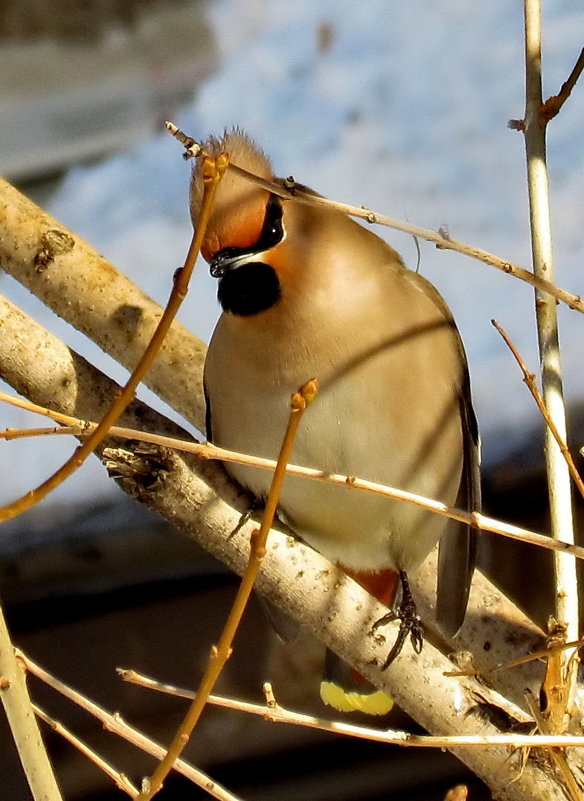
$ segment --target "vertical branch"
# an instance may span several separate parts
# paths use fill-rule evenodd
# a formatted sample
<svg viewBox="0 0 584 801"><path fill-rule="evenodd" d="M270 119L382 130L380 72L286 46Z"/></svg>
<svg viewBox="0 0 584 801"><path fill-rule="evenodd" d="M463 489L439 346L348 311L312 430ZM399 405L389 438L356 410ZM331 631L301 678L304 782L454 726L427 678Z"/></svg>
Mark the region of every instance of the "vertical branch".
<svg viewBox="0 0 584 801"><path fill-rule="evenodd" d="M533 268L536 276L554 281L546 156L546 121L542 112L541 47L541 0L525 0L526 108L524 126L527 165ZM550 416L562 439L566 440L566 423L562 383L556 305L555 299L548 294L536 291L536 312L542 377L543 397ZM569 472L558 445L550 430L545 428L545 453L550 503L551 529L553 538L574 542L571 495ZM578 603L575 561L566 555L555 552L554 561L556 585L555 618L565 631L568 640L576 640L578 636ZM563 669L564 677L568 681L569 664L575 662L575 652L567 651L564 655ZM569 682L575 684L575 670Z"/></svg>
<svg viewBox="0 0 584 801"><path fill-rule="evenodd" d="M289 419L274 472L260 527L252 532L248 563L231 610L217 645L212 646L209 662L194 699L167 752L150 779L143 780L143 790L135 801L150 801L162 787L164 781L187 744L223 668L232 651L233 641L254 586L266 548L267 537L275 516L288 462L292 452L297 431L304 412L318 391L318 379L310 379L292 396Z"/></svg>
<svg viewBox="0 0 584 801"><path fill-rule="evenodd" d="M228 154L221 154L213 159L205 156L203 160L203 171L204 189L197 230L193 236L184 265L175 274L173 288L166 306L150 340L127 382L114 397L109 408L97 426L59 469L35 489L0 508L0 523L14 517L30 508L39 502L84 464L86 460L103 441L112 425L117 421L134 398L136 390L160 350L165 337L187 293L190 279L202 244L211 212L215 191L228 165Z"/></svg>
<svg viewBox="0 0 584 801"><path fill-rule="evenodd" d="M2 611L0 606L0 695L19 755L33 798L37 801L61 801L61 795L40 734L26 685L25 675L18 662L9 635Z"/></svg>

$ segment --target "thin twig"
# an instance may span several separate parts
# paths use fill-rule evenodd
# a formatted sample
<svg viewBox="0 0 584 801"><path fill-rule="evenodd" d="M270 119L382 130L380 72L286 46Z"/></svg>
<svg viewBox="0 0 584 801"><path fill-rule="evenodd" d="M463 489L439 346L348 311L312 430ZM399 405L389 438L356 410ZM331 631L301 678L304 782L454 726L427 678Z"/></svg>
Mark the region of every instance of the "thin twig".
<svg viewBox="0 0 584 801"><path fill-rule="evenodd" d="M157 759L161 759L165 752L165 748L152 740L130 725L117 713L112 714L47 671L38 664L22 651L17 651L18 658L29 672L59 693L86 711L100 721L104 729L122 738L141 750ZM209 776L182 759L178 759L173 768L179 773L220 801L241 801L226 789L212 780Z"/></svg>
<svg viewBox="0 0 584 801"><path fill-rule="evenodd" d="M582 801L583 797L582 793L568 764L563 753L557 745L546 749L550 755L564 781L565 787L571 801ZM543 735L549 734L549 726L548 722L542 714L534 697L531 692L526 691L525 695L528 706L536 722L538 728Z"/></svg>
<svg viewBox="0 0 584 801"><path fill-rule="evenodd" d="M549 536L494 519L480 513L449 507L441 502L354 476L330 473L314 468L288 464L285 471L291 475L330 483L376 494L414 504L442 516L464 523L477 529L528 543L545 549L568 554L579 559L584 559L584 546L551 539ZM179 451L191 453L203 459L235 463L274 471L277 461L250 455L221 448L210 443L193 442L123 427L111 426L108 436L149 443ZM65 426L71 426L71 432L81 430L81 435L96 424L40 407L26 400L0 392L0 400L36 413L51 417ZM0 431L0 439L6 433Z"/></svg>
<svg viewBox="0 0 584 801"><path fill-rule="evenodd" d="M531 393L546 423L555 439L566 462L571 475L581 495L584 497L584 482L579 473L572 456L565 441L560 434L546 407L543 399L537 387L535 380L535 375L529 371L518 350L502 327L494 318L491 322L500 334L504 340L517 362L524 376L523 380Z"/></svg>
<svg viewBox="0 0 584 801"><path fill-rule="evenodd" d="M68 435L76 437L81 437L88 434L87 428L79 426L64 426L60 427L32 428L8 428L0 431L0 439L11 441L19 439L60 435Z"/></svg>
<svg viewBox="0 0 584 801"><path fill-rule="evenodd" d="M214 159L207 159L203 161L204 192L199 223L190 245L184 265L175 275L173 288L167 304L151 339L129 379L118 395L114 398L108 410L98 425L81 445L77 447L71 457L51 476L36 488L0 509L0 522L10 519L35 505L77 470L105 438L109 429L133 400L138 385L152 363L188 290L189 283L205 232L211 209L216 188L227 166L228 159L224 154Z"/></svg>
<svg viewBox="0 0 584 801"><path fill-rule="evenodd" d="M93 422L84 421L34 403L26 398L21 397L2 392L0 392L0 402L4 402L21 409L50 418L66 426L73 427L80 427L85 428L89 431L94 430L97 424Z"/></svg>
<svg viewBox="0 0 584 801"><path fill-rule="evenodd" d="M584 646L584 639L580 639L572 642L564 642L554 645L548 645L544 648L513 660L498 663L492 666L479 669L472 668L449 671L446 675L454 677L467 676L479 676L501 670L509 670L536 660L547 659L551 653L562 650L578 648Z"/></svg>
<svg viewBox="0 0 584 801"><path fill-rule="evenodd" d="M54 731L65 739L71 744L88 759L92 762L113 781L118 788L133 798L138 794L139 790L132 783L125 774L118 771L85 743L81 740L63 724L50 716L41 708L37 704L32 704L33 708L36 715L48 725Z"/></svg>
<svg viewBox="0 0 584 801"><path fill-rule="evenodd" d="M582 49L575 65L568 78L563 84L558 94L550 97L541 107L540 112L542 120L548 122L558 114L564 104L570 96L572 91L584 68L584 47Z"/></svg>
<svg viewBox="0 0 584 801"><path fill-rule="evenodd" d="M218 644L212 647L208 665L197 694L177 732L164 758L160 763L150 779L144 782L144 788L137 801L150 801L162 787L163 782L187 743L211 692L232 650L233 641L254 586L265 551L268 533L273 524L282 486L286 473L286 466L292 451L297 430L306 407L314 398L318 389L318 382L314 379L305 384L292 396L289 422L285 432L261 522L260 528L252 532L248 564L228 618Z"/></svg>
<svg viewBox="0 0 584 801"><path fill-rule="evenodd" d="M354 476L330 473L314 468L288 464L285 471L291 475L330 483L376 494L414 504L442 516L464 523L477 529L525 542L545 549L568 554L579 559L584 559L584 547L552 539L546 535L497 520L477 512L472 512L448 506L441 502ZM275 470L277 461L224 449L209 443L192 442L129 428L111 426L108 436L149 443L179 451L191 453L203 459L231 462L262 469ZM95 424L38 406L26 400L0 392L0 400L30 411L52 417L63 425L71 427L71 433L81 431L81 436ZM7 432L0 431L0 439Z"/></svg>
<svg viewBox="0 0 584 801"><path fill-rule="evenodd" d="M546 125L540 114L542 101L541 28L541 0L524 0L525 26L526 100L524 135L525 139L533 268L534 274L553 281L554 276L547 167L546 162ZM542 377L543 398L550 417L563 440L567 439L556 302L550 294L536 292L535 306ZM551 531L553 538L574 543L570 474L562 453L548 426L545 431L545 451L550 507ZM555 621L563 628L566 640L576 640L579 635L578 619L579 615L576 568L574 563L561 554L554 554L555 583ZM576 684L577 654L566 650L562 655L562 683L568 687L566 712L572 707Z"/></svg>
<svg viewBox="0 0 584 801"><path fill-rule="evenodd" d="M494 267L503 272L511 275L553 296L573 309L584 314L584 299L559 287L552 282L495 255L434 230L425 228L391 218L362 206L356 206L331 200L288 180L280 183L264 179L249 172L230 161L230 170L273 193L288 200L294 200L308 205L326 207L360 218L372 224L378 224L407 233L434 243L439 249L456 251ZM172 123L166 122L166 128L182 143L181 137L192 144L184 151L189 158L192 151L195 156L200 144L177 128Z"/></svg>
<svg viewBox="0 0 584 801"><path fill-rule="evenodd" d="M265 705L251 703L216 695L210 695L208 701L214 705L259 716L273 722L292 724L331 733L406 747L437 748L496 746L504 745L519 748L559 746L575 747L584 745L584 736L553 735L539 736L508 734L483 736L477 735L444 736L418 735L399 730L386 729L382 730L335 721L295 712L282 706L276 701L271 684L267 681L264 685ZM192 699L196 697L195 692L157 681L131 670L117 668L117 672L123 680L145 688L177 697Z"/></svg>

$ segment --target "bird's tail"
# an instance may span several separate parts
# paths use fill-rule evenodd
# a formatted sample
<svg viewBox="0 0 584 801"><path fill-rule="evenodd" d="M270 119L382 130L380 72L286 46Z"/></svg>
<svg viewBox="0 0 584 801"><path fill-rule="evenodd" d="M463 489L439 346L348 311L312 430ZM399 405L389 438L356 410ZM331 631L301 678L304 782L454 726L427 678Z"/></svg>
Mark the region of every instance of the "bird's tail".
<svg viewBox="0 0 584 801"><path fill-rule="evenodd" d="M323 677L320 688L320 695L323 702L339 711L346 712L358 711L373 715L383 715L390 711L394 702L391 697L374 686L357 671L346 664L333 652L327 650ZM380 601L389 607L393 605L399 584L399 575L394 571L387 570L379 573L350 572L343 568L346 572Z"/></svg>

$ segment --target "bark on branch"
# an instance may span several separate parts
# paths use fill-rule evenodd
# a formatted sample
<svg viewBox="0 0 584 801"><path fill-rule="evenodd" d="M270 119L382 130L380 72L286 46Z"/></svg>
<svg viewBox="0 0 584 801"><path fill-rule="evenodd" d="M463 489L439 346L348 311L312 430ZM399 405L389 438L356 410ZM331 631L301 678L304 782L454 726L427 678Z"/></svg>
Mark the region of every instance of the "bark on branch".
<svg viewBox="0 0 584 801"><path fill-rule="evenodd" d="M26 287L58 315L85 334L127 369L132 371L143 353L162 314L162 309L158 305L89 245L5 181L0 178L0 267ZM157 358L144 381L161 399L169 401L179 413L203 431L205 418L202 384L196 368L202 369L205 345L183 326L175 321L163 344L164 358ZM168 265L170 290L173 269L178 265Z"/></svg>
<svg viewBox="0 0 584 801"><path fill-rule="evenodd" d="M442 675L453 666L432 644L432 639L443 651L468 650L475 654L479 666L509 660L540 646L541 632L480 575L476 578L466 623L455 643L444 642L433 632L419 657L408 650L385 673L379 670L388 648L370 635L371 625L386 610L320 556L280 531L271 531L258 589L299 621L379 686L387 688L400 705L431 732L446 734L496 734L501 732L485 710L502 707L518 720L526 717L518 707L525 685L536 689L539 666L532 664L512 672L498 671L487 679L514 702L508 702L473 678L450 678ZM183 529L239 574L247 563L250 526L233 536L243 501L218 466L169 453L156 453L157 481L144 482L130 450L117 446L104 452L111 466L116 466L123 489ZM116 385L8 302L0 302L0 376L34 402L95 421ZM136 289L68 231L74 243L63 257L57 255L40 275L40 293L44 299L68 292L66 282L83 271L83 263L91 262L98 274L103 267L114 292L106 291L99 276L89 277L72 302L74 322L122 362L130 347L120 347L119 320L114 313L136 302ZM496 798L513 800L558 798L558 785L550 773L531 760L521 775L519 762L510 757L513 749L493 747L480 752L460 749L456 754L491 787ZM176 328L172 347L161 353L155 385L161 397L201 426L202 412L192 399L201 397L200 380L204 349L193 337ZM11 227L14 214L5 214L3 224L10 226L0 233L2 263L18 264L30 279L43 230L64 230L39 210L34 211L36 226L26 224L27 201L19 205L18 231ZM430 557L420 572L414 589L424 620L432 620L435 567ZM126 413L125 425L176 433L177 427L137 402ZM176 354L192 348L179 383L177 377ZM142 295L145 313L151 320L158 312L154 304ZM148 336L145 328L138 326L140 343ZM66 260L66 268L52 270L61 258ZM387 641L396 635L395 627L387 627ZM134 354L140 347L133 336ZM99 302L99 315L93 312Z"/></svg>

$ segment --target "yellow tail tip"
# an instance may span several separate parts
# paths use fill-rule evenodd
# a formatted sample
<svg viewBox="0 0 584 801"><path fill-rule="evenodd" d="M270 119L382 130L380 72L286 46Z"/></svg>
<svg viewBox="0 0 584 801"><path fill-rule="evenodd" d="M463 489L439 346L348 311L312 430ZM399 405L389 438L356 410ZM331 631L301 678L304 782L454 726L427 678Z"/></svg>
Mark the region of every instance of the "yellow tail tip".
<svg viewBox="0 0 584 801"><path fill-rule="evenodd" d="M353 691L346 691L332 681L322 681L320 687L320 696L322 701L338 711L345 712L359 711L371 715L383 715L389 712L394 704L393 699L380 689L372 693L363 694Z"/></svg>

